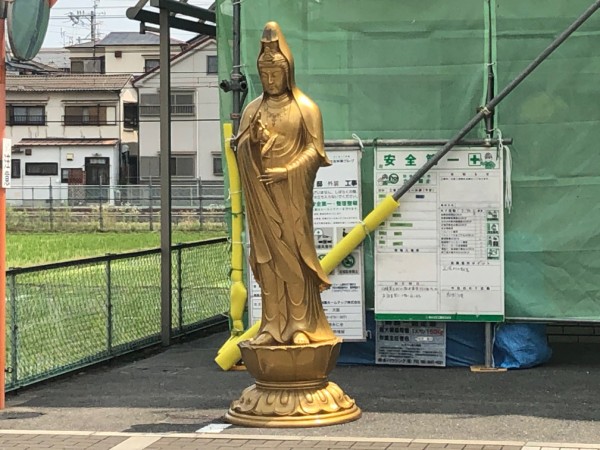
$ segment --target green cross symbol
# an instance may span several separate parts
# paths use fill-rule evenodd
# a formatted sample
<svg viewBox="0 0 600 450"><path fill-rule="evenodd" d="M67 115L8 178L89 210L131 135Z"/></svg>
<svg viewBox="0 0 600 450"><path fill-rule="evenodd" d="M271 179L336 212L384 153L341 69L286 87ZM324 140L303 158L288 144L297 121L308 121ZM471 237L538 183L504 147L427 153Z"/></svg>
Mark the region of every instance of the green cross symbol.
<svg viewBox="0 0 600 450"><path fill-rule="evenodd" d="M469 154L469 165L471 166L475 166L480 165L481 161L481 156L482 155L473 153L474 154Z"/></svg>

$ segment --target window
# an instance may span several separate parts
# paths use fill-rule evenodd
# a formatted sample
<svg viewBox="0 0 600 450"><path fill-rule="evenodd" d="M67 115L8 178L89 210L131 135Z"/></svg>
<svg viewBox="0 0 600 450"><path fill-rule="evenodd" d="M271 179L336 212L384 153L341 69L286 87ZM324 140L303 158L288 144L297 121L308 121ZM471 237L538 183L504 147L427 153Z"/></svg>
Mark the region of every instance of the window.
<svg viewBox="0 0 600 450"><path fill-rule="evenodd" d="M45 113L45 107L41 105L30 106L28 105L7 105L7 125L45 125L46 120Z"/></svg>
<svg viewBox="0 0 600 450"><path fill-rule="evenodd" d="M194 92L177 92L171 94L171 110L172 114L177 115L192 115L195 113L194 100Z"/></svg>
<svg viewBox="0 0 600 450"><path fill-rule="evenodd" d="M218 72L218 60L216 55L208 55L206 59L207 69L207 74L217 74Z"/></svg>
<svg viewBox="0 0 600 450"><path fill-rule="evenodd" d="M80 168L62 168L61 171L61 183L67 183L71 185L79 185L84 184L84 170Z"/></svg>
<svg viewBox="0 0 600 450"><path fill-rule="evenodd" d="M11 164L11 178L21 178L21 160L19 159L12 159Z"/></svg>
<svg viewBox="0 0 600 450"><path fill-rule="evenodd" d="M140 108L139 112L140 116L158 116L160 113L160 101L159 94L140 94Z"/></svg>
<svg viewBox="0 0 600 450"><path fill-rule="evenodd" d="M189 91L187 92L175 92L171 94L171 113L174 115L191 115L195 114L195 109L194 92ZM140 94L140 116L158 116L160 113L160 95L156 93L150 94Z"/></svg>
<svg viewBox="0 0 600 450"><path fill-rule="evenodd" d="M156 68L159 67L160 63L160 59L150 58L149 59L145 59L144 71L147 72Z"/></svg>
<svg viewBox="0 0 600 450"><path fill-rule="evenodd" d="M25 163L25 171L26 175L35 176L53 176L58 174L58 163Z"/></svg>
<svg viewBox="0 0 600 450"><path fill-rule="evenodd" d="M85 125L95 126L104 125L109 125L107 118L107 106L96 105L94 106L65 106L64 125L74 125L78 126Z"/></svg>
<svg viewBox="0 0 600 450"><path fill-rule="evenodd" d="M220 153L212 153L212 155L213 175L221 176L223 175L222 156Z"/></svg>
<svg viewBox="0 0 600 450"><path fill-rule="evenodd" d="M180 177L195 177L195 160L194 156L190 155L177 155L171 157L171 176Z"/></svg>
<svg viewBox="0 0 600 450"><path fill-rule="evenodd" d="M127 129L138 129L138 104L134 103L124 103L124 127Z"/></svg>
<svg viewBox="0 0 600 450"><path fill-rule="evenodd" d="M104 56L100 58L80 58L71 60L71 73L78 73L82 74L87 73L105 73L105 61Z"/></svg>

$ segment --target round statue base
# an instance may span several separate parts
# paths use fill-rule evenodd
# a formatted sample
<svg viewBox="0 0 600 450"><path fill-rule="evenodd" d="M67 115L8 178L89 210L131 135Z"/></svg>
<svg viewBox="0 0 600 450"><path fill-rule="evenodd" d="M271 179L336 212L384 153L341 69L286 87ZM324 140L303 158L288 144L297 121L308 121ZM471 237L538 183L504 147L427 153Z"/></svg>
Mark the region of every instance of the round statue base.
<svg viewBox="0 0 600 450"><path fill-rule="evenodd" d="M266 386L261 383L255 384L244 390L239 400L233 402L225 417L228 422L237 425L256 427L309 427L324 426L349 422L358 419L361 415L361 411L351 399L334 382L327 382L325 386L317 387L304 386L300 388L291 386L287 383L274 383L270 386Z"/></svg>
<svg viewBox="0 0 600 450"><path fill-rule="evenodd" d="M256 383L245 389L238 400L233 401L224 419L233 424L254 427L313 427L346 423L360 418L362 413L355 403L337 384L328 381L327 376L335 366L342 340L336 339L331 341L310 345L268 346L254 346L247 341L239 344L247 370L256 378Z"/></svg>

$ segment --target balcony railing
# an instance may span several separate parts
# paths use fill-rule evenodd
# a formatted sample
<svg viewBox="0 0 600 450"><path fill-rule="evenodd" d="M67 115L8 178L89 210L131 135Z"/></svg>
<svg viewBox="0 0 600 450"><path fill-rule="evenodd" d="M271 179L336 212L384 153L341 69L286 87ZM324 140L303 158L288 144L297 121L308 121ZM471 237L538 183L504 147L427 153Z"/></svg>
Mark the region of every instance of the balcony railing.
<svg viewBox="0 0 600 450"><path fill-rule="evenodd" d="M116 121L113 120L90 116L65 115L63 118L63 125L68 126L95 126L116 125Z"/></svg>
<svg viewBox="0 0 600 450"><path fill-rule="evenodd" d="M174 115L195 115L195 107L194 103L189 105L171 105L171 113ZM156 116L160 115L160 105L140 105L140 116Z"/></svg>
<svg viewBox="0 0 600 450"><path fill-rule="evenodd" d="M7 116L7 120L6 124L9 126L17 126L26 125L41 126L46 125L46 115L13 115L11 116Z"/></svg>

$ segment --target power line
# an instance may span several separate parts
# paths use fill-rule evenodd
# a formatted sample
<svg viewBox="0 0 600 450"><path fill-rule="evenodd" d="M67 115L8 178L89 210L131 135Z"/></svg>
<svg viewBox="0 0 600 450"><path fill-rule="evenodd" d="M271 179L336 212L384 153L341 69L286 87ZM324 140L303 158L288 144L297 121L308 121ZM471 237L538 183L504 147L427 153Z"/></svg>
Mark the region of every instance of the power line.
<svg viewBox="0 0 600 450"><path fill-rule="evenodd" d="M89 128L100 127L115 126L118 124L128 122L129 124L132 120L115 120L110 120L110 124L92 125L83 124L71 125L64 125L66 126L89 127ZM10 125L7 123L6 127L30 127L34 126L38 127L57 123L64 124L64 120L46 120L43 125L41 124L14 124ZM172 116L172 122L219 122L221 118L209 119L180 119ZM139 119L138 122L139 124L146 123L160 123L160 119L145 120ZM12 104L7 99L7 104ZM89 102L93 104L93 100Z"/></svg>
<svg viewBox="0 0 600 450"><path fill-rule="evenodd" d="M103 6L98 8L99 10L110 9L114 9L125 10L129 7L115 6ZM70 7L60 7L54 6L51 11L64 10L71 10L74 8Z"/></svg>

